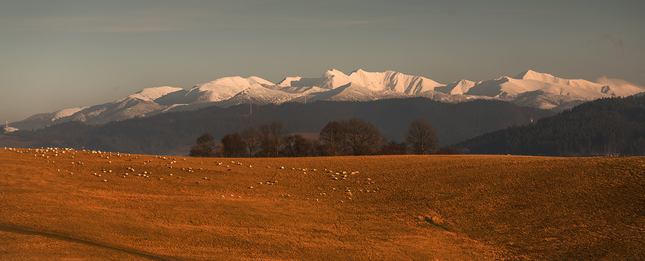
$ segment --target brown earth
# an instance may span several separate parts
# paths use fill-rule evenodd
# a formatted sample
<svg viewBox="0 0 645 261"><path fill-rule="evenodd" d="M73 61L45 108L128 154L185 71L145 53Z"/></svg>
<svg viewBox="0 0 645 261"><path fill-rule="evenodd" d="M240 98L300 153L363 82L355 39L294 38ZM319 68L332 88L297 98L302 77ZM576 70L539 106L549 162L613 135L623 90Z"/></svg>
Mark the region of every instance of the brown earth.
<svg viewBox="0 0 645 261"><path fill-rule="evenodd" d="M226 159L99 153L67 150L0 149L0 260L500 260L645 260L645 158L561 158L506 156L400 156Z"/></svg>

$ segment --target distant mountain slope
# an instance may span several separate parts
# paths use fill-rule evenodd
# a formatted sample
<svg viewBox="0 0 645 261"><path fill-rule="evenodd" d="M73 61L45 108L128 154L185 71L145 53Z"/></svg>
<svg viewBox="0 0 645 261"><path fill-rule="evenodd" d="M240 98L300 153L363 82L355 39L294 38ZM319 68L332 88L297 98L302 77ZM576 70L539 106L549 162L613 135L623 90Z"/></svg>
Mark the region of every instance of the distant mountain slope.
<svg viewBox="0 0 645 261"><path fill-rule="evenodd" d="M486 134L455 145L460 148L468 148L471 153L484 154L503 154L507 153L533 155L570 156L617 155L645 155L645 96L632 96L625 98L606 98L582 104L552 117L544 118L530 125L518 127L512 127Z"/></svg>
<svg viewBox="0 0 645 261"><path fill-rule="evenodd" d="M282 122L287 130L293 133L300 132L319 133L329 121L357 118L363 119L377 126L382 136L390 140L403 141L405 132L412 121L419 118L427 120L437 129L441 144L450 144L510 126L528 124L531 120L553 115L552 111L517 106L508 102L480 100L455 104L437 102L426 98L412 98L408 99L392 99L364 102L342 102L320 101L306 104L300 103L284 103L280 105L253 106L253 115L249 115L249 105L241 105L225 108L211 107L195 111L166 113L144 118L136 118L100 125L90 126L77 122L59 124L41 130L17 132L13 135L22 135L25 140L34 139L40 141L36 146L85 148L109 151L152 154L164 154L177 149L194 144L196 137L205 132L209 132L218 140L226 134L238 132L249 126L257 126L260 122L277 121Z"/></svg>
<svg viewBox="0 0 645 261"><path fill-rule="evenodd" d="M36 129L61 122L78 121L90 124L98 124L177 111L192 111L212 106L227 107L247 103L259 105L280 104L285 102L342 101L371 101L396 98L424 97L443 102L460 102L477 99L502 100L525 106L561 111L587 101L602 98L631 95L644 92L645 88L621 80L602 78L596 83L580 79L564 79L547 74L528 70L514 77L503 76L492 80L476 82L463 79L449 84L441 84L425 77L409 75L394 71L376 72L369 72L359 69L347 75L338 70L331 69L318 78L288 77L276 84L255 76L245 78L237 76L221 78L213 81L196 85L189 90L167 86L147 88L137 93L116 101L98 105L65 109L55 112L38 114L10 125L20 129Z"/></svg>

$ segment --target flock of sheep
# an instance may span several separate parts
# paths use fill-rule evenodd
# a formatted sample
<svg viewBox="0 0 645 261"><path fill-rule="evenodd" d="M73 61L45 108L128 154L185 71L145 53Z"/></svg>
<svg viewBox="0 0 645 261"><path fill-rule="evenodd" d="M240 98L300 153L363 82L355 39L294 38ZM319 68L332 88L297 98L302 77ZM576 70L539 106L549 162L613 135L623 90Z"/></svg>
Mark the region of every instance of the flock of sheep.
<svg viewBox="0 0 645 261"><path fill-rule="evenodd" d="M148 170L138 171L132 166L125 166L125 170L122 173L118 174L110 168L112 162L111 158L118 157L118 158L127 157L126 161L132 162L143 157L129 154L96 151L94 150L82 150L78 151L70 148L62 148L18 149L5 147L5 150L21 153L33 154L34 157L39 157L47 160L47 163L55 164L57 159L61 165L71 160L70 164L78 168L84 166L83 162L74 158L77 153L87 155L96 155L100 158L104 159L105 165L100 171L95 172L89 171L90 175L100 178L100 182L108 182L108 177L153 179L153 172ZM342 191L340 203L353 200L357 193L376 193L381 190L378 188L367 189L367 185L372 188L375 183L371 178L359 178L359 171L336 171L325 169L322 172L331 183L326 183L327 187L332 187L326 190L319 186L318 191L309 197L303 196L304 200L312 200L317 202L329 197L326 193L337 194ZM192 167L174 167L177 163L177 159L173 157L159 156L155 156L155 158L167 162L163 163L158 166L170 169L176 169L176 172L193 173L197 170L204 174L204 168L193 169ZM276 168L279 171L297 171L301 175L308 177L319 178L321 174L313 175L307 175L307 173L319 173L318 169L296 168L287 168L281 166ZM224 162L216 162L215 166L224 166L227 171L232 171L234 166L243 166L249 168L254 166L231 160L230 164L224 165ZM182 179L182 176L170 173L165 176L157 176L157 181L164 181L165 179ZM149 169L153 159L148 159L140 162L138 168ZM258 181L257 185L269 186L278 184L278 180ZM200 181L212 181L211 177L205 176L194 182L194 184L200 184ZM292 194L280 194L280 197L291 198ZM115 170L124 167L121 165L113 165ZM230 198L241 198L240 195L235 196L231 193ZM257 189L253 186L247 186L249 190ZM186 178L190 178L195 175L186 174ZM351 186L356 186L359 188L353 191ZM71 170L68 174L75 175ZM60 167L55 170L60 173ZM224 198L227 196L223 195L220 197ZM182 161L186 161L185 157Z"/></svg>

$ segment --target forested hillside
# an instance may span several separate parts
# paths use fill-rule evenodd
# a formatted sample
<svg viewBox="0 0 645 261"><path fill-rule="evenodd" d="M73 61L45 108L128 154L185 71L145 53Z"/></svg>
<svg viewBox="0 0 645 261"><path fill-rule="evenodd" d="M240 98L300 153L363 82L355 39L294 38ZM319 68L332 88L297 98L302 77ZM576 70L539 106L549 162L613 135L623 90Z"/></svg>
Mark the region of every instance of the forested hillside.
<svg viewBox="0 0 645 261"><path fill-rule="evenodd" d="M645 155L645 96L639 97L615 98L602 99L582 104L552 117L544 118L530 125L517 127L511 127L480 136L455 145L459 148L468 148L471 153L484 154L513 154L536 155L569 156L627 155Z"/></svg>
<svg viewBox="0 0 645 261"><path fill-rule="evenodd" d="M64 123L33 131L20 131L13 134L27 140L38 140L37 147L70 147L134 153L163 154L178 148L194 144L197 137L206 132L211 133L216 140L221 139L225 134L238 132L247 127L270 121L277 121L283 123L286 130L292 133L299 132L319 133L326 124L331 121L355 118L360 118L378 127L381 135L389 140L404 141L404 134L410 123L417 119L425 119L435 127L442 145L452 144L485 133L515 125L529 124L530 120L553 115L551 111L518 106L507 102L480 100L454 104L437 102L426 98L414 98L410 99L393 99L365 102L340 102L320 101L308 104L296 103L286 103L279 105L253 106L253 115L249 115L249 104L226 108L210 107L198 111L165 113L149 117L132 119L91 126L76 122Z"/></svg>

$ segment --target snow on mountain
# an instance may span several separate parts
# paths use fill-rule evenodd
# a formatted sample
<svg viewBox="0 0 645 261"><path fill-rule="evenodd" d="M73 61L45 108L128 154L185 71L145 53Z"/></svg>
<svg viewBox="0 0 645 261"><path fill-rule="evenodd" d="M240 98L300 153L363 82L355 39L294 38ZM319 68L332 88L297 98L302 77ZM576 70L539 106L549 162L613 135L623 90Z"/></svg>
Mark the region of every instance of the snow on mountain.
<svg viewBox="0 0 645 261"><path fill-rule="evenodd" d="M478 82L468 89L464 94L476 96L487 96L509 101L524 106L528 106L559 111L570 108L583 102L608 97L623 96L628 96L640 92L645 91L645 88L622 80L602 78L598 79L598 83L582 79L563 79L549 74L536 72L531 70L527 70L512 78L505 76L492 80Z"/></svg>
<svg viewBox="0 0 645 261"><path fill-rule="evenodd" d="M393 91L408 94L416 94L430 90L434 90L434 88L443 85L429 79L419 76L412 76L393 71L377 72L367 72L360 69L351 73L348 77L351 82L358 85L363 86L373 91Z"/></svg>
<svg viewBox="0 0 645 261"><path fill-rule="evenodd" d="M605 97L626 96L645 92L645 88L619 79L600 78L597 83L581 79L564 79L548 74L528 70L513 77L504 76L491 80L475 82L466 79L443 85L425 77L408 75L394 71L376 72L369 72L358 69L347 75L333 68L317 78L287 77L276 84L255 76L245 78L237 76L217 79L213 81L196 85L189 90L167 86L147 88L119 100L94 106L71 108L49 113L36 114L22 121L12 123L12 126L22 129L34 129L67 121L80 121L89 124L98 124L174 111L191 111L213 106L227 107L251 102L260 105L273 103L278 104L286 102L311 102L319 100L342 101L369 101L382 99L416 97L424 97L443 102L461 102L476 99L492 99L508 101L520 105L560 111L574 106L583 102Z"/></svg>
<svg viewBox="0 0 645 261"><path fill-rule="evenodd" d="M90 107L85 106L87 107L79 107L66 109L60 110L54 113L53 117L52 117L51 121L56 121L56 120L64 118L69 117L80 111Z"/></svg>
<svg viewBox="0 0 645 261"><path fill-rule="evenodd" d="M134 98L127 98L112 102L90 107L80 111L70 116L75 121L84 122L88 124L101 124L113 121L117 121L129 119L135 117L149 116L160 112L167 107L156 103L156 102L148 100L142 100Z"/></svg>
<svg viewBox="0 0 645 261"><path fill-rule="evenodd" d="M373 91L361 86L351 83L346 84L338 87L328 91L322 92L313 93L308 97L310 101L324 100L335 101L362 101L377 100L377 94Z"/></svg>
<svg viewBox="0 0 645 261"><path fill-rule="evenodd" d="M277 90L266 88L259 84L254 84L248 88L238 93L232 98L215 103L216 106L224 107L228 107L241 104L246 104L251 103L255 105L280 104L288 101L303 95L298 93L289 93Z"/></svg>
<svg viewBox="0 0 645 261"><path fill-rule="evenodd" d="M185 96L184 104L186 103L216 102L231 98L238 93L250 87L254 84L274 85L273 83L258 77L253 76L248 78L244 78L237 76L233 77L228 77L222 78L209 82L197 85L190 90Z"/></svg>
<svg viewBox="0 0 645 261"><path fill-rule="evenodd" d="M153 101L165 96L171 93L184 91L184 89L182 88L166 86L159 87L146 88L121 100L129 98L138 99L146 101ZM118 102L122 100L117 101Z"/></svg>
<svg viewBox="0 0 645 261"><path fill-rule="evenodd" d="M304 78L297 76L295 77L287 77L281 81L276 85L279 87L309 87L318 86L317 83L321 78Z"/></svg>
<svg viewBox="0 0 645 261"><path fill-rule="evenodd" d="M319 79L313 78L287 77L277 85L283 87L316 86L325 89L335 89L346 85L350 83L364 87L372 91L391 91L409 94L417 94L425 91L432 90L436 87L443 85L424 77L418 76L412 76L393 71L377 72L368 72L360 69L353 71L349 76L336 69L333 69L326 72Z"/></svg>
<svg viewBox="0 0 645 261"><path fill-rule="evenodd" d="M546 73L539 73L532 70L528 70L515 77L515 79L528 80L532 80L560 85L565 85L569 86L578 87L591 90L598 92L606 93L603 88L605 85L598 83L591 82L583 79L564 79L557 77L551 75Z"/></svg>
<svg viewBox="0 0 645 261"><path fill-rule="evenodd" d="M598 83L606 86L607 90L605 93L611 94L623 97L635 94L636 93L645 92L645 87L641 86L619 79L614 79L603 77L596 79Z"/></svg>
<svg viewBox="0 0 645 261"><path fill-rule="evenodd" d="M455 95L462 95L467 92L471 88L477 84L478 83L467 80L464 79L460 80L444 86L439 86L434 88L435 91L438 91L446 94Z"/></svg>
<svg viewBox="0 0 645 261"><path fill-rule="evenodd" d="M520 106L532 107L551 110L560 111L574 107L586 101L582 100L578 97L566 95L559 95L551 93L548 93L542 90L537 90L533 91L527 92L520 94L511 101Z"/></svg>
<svg viewBox="0 0 645 261"><path fill-rule="evenodd" d="M325 89L335 89L342 86L347 85L350 81L349 76L338 70L332 69L324 73L322 77L321 77L314 83L314 87L315 86Z"/></svg>
<svg viewBox="0 0 645 261"><path fill-rule="evenodd" d="M480 82L471 87L465 94L470 95L478 95L503 98L509 97L513 97L521 93L530 92L541 90L546 93L550 93L558 95L566 95L578 97L581 99L594 99L611 96L610 95L594 90L585 85L571 85L531 79L518 79L505 76L496 79Z"/></svg>

